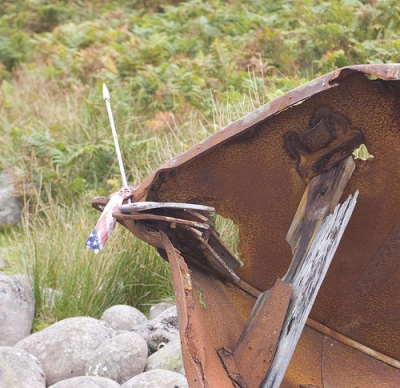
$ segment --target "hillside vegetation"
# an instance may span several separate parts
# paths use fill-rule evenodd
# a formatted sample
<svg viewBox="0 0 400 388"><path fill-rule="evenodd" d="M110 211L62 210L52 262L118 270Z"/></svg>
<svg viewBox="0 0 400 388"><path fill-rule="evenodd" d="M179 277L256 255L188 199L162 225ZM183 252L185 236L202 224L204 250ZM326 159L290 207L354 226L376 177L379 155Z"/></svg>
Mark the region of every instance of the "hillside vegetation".
<svg viewBox="0 0 400 388"><path fill-rule="evenodd" d="M150 249L121 228L117 230L104 250L96 256L84 248L85 241L99 215L90 208L91 197L115 192L121 185L107 114L101 92L102 82L110 89L115 120L129 181L132 187L161 163L184 150L249 111L309 80L337 68L351 64L400 62L400 3L396 0L278 1L274 0L236 1L203 0L179 1L86 1L0 0L0 169L6 169L11 173L25 207L22 225L0 232L2 255L10 261L10 272L25 270L32 278L37 299L37 325L74 315L98 316L111 304L130 303L145 310L148 303L173 295L167 265ZM45 302L48 288L60 291L54 305Z"/></svg>

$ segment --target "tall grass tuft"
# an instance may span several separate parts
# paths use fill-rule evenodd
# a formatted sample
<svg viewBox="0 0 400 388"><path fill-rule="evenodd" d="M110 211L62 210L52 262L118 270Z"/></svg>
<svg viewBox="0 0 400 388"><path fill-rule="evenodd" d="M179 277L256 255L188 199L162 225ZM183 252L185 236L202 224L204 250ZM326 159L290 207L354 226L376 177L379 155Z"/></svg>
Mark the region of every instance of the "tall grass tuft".
<svg viewBox="0 0 400 388"><path fill-rule="evenodd" d="M22 230L13 232L9 237L13 242L7 247L7 253L19 269L25 271L31 280L36 299L36 328L70 316L91 316L99 318L104 310L115 304L130 304L146 312L151 304L164 299L173 298L173 293L168 264L159 257L154 249L136 239L126 230L119 225L107 244L106 248L96 255L84 246L89 231L96 221L99 213L82 204L69 207L54 204L43 208L34 215L30 212L25 211Z"/></svg>

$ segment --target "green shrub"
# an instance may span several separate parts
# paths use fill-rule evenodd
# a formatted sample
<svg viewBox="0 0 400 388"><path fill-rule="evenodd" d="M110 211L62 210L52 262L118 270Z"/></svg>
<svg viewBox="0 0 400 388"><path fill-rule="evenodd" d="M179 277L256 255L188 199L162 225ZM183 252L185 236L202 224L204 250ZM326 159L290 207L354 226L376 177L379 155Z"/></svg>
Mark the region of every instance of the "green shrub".
<svg viewBox="0 0 400 388"><path fill-rule="evenodd" d="M6 70L10 71L16 66L20 63L27 60L32 49L33 45L28 36L25 32L16 30L2 31L0 29L0 33L3 32L0 36L0 61L4 66Z"/></svg>

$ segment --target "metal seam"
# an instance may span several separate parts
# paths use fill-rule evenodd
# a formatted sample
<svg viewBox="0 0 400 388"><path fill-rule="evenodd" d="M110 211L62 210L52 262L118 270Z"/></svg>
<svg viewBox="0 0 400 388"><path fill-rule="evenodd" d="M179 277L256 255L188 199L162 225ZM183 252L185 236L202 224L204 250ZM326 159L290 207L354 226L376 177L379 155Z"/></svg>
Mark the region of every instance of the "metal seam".
<svg viewBox="0 0 400 388"><path fill-rule="evenodd" d="M393 358L370 348L357 342L334 330L315 321L308 317L306 325L322 334L326 335L340 342L373 358L394 367L395 368L400 370L400 361Z"/></svg>

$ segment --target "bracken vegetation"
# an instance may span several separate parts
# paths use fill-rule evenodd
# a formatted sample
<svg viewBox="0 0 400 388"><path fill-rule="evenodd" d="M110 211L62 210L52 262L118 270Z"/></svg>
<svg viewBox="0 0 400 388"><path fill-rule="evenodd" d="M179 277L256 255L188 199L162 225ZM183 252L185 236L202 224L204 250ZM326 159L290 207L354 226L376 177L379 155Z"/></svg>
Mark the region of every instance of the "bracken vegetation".
<svg viewBox="0 0 400 388"><path fill-rule="evenodd" d="M92 1L0 0L0 168L10 171L24 205L24 219L20 226L0 233L3 256L11 262L10 271L25 270L33 280L37 301L37 321L39 326L67 316L80 315L99 316L104 309L115 303L130 303L145 310L148 304L173 295L167 265L150 249L119 228L103 251L95 256L84 248L84 242L99 214L90 208L91 197L99 195L107 195L119 189L120 179L106 111L101 94L102 82L106 83L111 91L113 109L129 181L132 187L162 162L182 151L251 110L309 80L334 69L351 64L400 62L400 3L396 0L273 1L269 0L242 1L196 0L186 1ZM46 289L59 290L54 305L48 303Z"/></svg>

